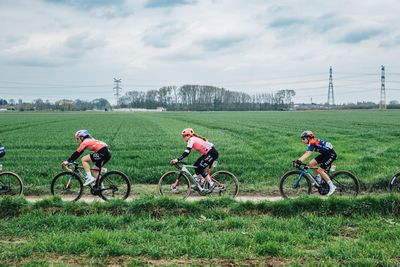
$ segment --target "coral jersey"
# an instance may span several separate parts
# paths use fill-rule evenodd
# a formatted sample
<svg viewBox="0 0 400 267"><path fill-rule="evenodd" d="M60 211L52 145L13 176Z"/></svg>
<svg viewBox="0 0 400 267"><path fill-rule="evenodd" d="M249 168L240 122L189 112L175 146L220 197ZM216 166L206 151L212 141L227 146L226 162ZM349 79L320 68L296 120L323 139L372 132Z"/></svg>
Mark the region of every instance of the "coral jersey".
<svg viewBox="0 0 400 267"><path fill-rule="evenodd" d="M104 147L107 147L107 145L105 142L97 140L93 138L88 138L84 140L77 149L76 151L79 153L80 153L86 149L86 148L92 151L97 152Z"/></svg>

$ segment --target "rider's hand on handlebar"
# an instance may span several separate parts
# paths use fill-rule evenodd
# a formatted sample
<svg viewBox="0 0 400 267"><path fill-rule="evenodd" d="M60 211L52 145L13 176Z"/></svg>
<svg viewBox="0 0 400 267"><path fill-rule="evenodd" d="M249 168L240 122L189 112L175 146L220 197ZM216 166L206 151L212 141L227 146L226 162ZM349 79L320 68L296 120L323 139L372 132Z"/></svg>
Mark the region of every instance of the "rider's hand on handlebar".
<svg viewBox="0 0 400 267"><path fill-rule="evenodd" d="M303 164L302 161L298 160L292 162L292 166L297 167Z"/></svg>
<svg viewBox="0 0 400 267"><path fill-rule="evenodd" d="M176 164L180 161L177 159L173 159L169 162L172 164Z"/></svg>
<svg viewBox="0 0 400 267"><path fill-rule="evenodd" d="M63 161L62 164L63 167L65 167L70 163L67 161Z"/></svg>

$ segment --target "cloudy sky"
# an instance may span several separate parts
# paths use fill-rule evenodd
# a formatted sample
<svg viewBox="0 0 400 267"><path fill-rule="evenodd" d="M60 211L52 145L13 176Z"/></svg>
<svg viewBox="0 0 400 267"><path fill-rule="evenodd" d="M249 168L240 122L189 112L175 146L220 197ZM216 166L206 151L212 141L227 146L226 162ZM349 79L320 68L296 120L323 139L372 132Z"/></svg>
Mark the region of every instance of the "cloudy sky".
<svg viewBox="0 0 400 267"><path fill-rule="evenodd" d="M27 0L0 0L0 98L30 101L39 98L52 101L63 98L90 100L101 97L113 100L113 77L122 79L122 91L158 89L162 86L192 84L211 85L249 93L272 92L283 89L293 89L297 91L296 102L327 102L329 67L333 67L333 80L336 103L372 100L378 103L380 95L380 69L383 64L386 70L386 88L387 100L400 100L400 2L396 0L346 0L326 1L297 0L290 1L240 0Z"/></svg>

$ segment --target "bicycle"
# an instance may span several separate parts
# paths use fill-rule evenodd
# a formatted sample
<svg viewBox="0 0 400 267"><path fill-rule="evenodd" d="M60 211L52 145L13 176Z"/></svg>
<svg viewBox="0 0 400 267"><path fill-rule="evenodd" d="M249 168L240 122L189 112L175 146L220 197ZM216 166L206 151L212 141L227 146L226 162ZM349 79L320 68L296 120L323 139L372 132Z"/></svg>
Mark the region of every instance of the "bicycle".
<svg viewBox="0 0 400 267"><path fill-rule="evenodd" d="M8 195L12 196L16 196L24 194L23 193L24 185L22 180L16 173L7 171L2 171L4 165L0 164L0 197Z"/></svg>
<svg viewBox="0 0 400 267"><path fill-rule="evenodd" d="M329 191L329 186L322 178L321 182L317 182L316 178L311 173L310 169L318 169L316 168L311 168L305 164L299 164L296 170L287 171L280 179L279 187L282 198L290 198L301 195L307 194L311 194L313 185L315 187L320 195L326 195ZM360 184L358 179L355 175L348 171L340 170L342 171L336 171L330 176L331 166L326 170L336 188L335 194L353 196L357 196L360 190Z"/></svg>
<svg viewBox="0 0 400 267"><path fill-rule="evenodd" d="M58 196L65 201L76 201L80 199L84 190L83 184L85 179L86 174L83 167L74 162L64 166L66 170L54 176L51 185L51 192L53 196ZM91 195L102 197L103 200L116 199L125 199L129 196L131 189L131 184L127 175L119 171L109 171L105 168L101 168L99 171L99 175L96 181L89 185ZM92 172L95 169L91 169Z"/></svg>
<svg viewBox="0 0 400 267"><path fill-rule="evenodd" d="M223 170L217 171L210 175L214 184L211 188L206 180L201 184L197 182L197 175L190 172L187 168L195 168L197 167L183 162L179 162L173 165L179 170L166 172L160 179L158 185L158 190L160 195L176 198L186 199L195 190L201 196L228 196L234 198L238 195L240 186L238 180L232 173ZM207 170L209 175L211 172L210 168ZM212 167L215 167L216 163L215 161ZM190 186L192 181L193 187Z"/></svg>
<svg viewBox="0 0 400 267"><path fill-rule="evenodd" d="M389 185L389 190L393 192L400 192L400 172L399 172L395 174L394 174L390 180Z"/></svg>

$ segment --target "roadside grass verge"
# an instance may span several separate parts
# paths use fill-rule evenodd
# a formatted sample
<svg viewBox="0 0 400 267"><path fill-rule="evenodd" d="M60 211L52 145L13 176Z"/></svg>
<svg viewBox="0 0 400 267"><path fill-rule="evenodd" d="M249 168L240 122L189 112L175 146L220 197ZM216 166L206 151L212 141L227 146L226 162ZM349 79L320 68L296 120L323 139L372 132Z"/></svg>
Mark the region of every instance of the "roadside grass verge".
<svg viewBox="0 0 400 267"><path fill-rule="evenodd" d="M357 266L380 265L400 265L398 249L400 245L400 196L392 194L355 198L333 198L325 199L310 197L274 202L239 202L229 199L212 199L196 202L178 201L165 198L148 197L128 202L123 201L86 203L65 203L56 198L52 198L30 204L23 198L5 198L0 201L0 260L2 266L13 265L35 266L40 265L62 265L63 258L72 265L82 265L105 266L117 263L132 266L147 264L177 265L194 264L224 264L228 263L242 265L250 264L263 265L271 261L275 265L350 265Z"/></svg>

